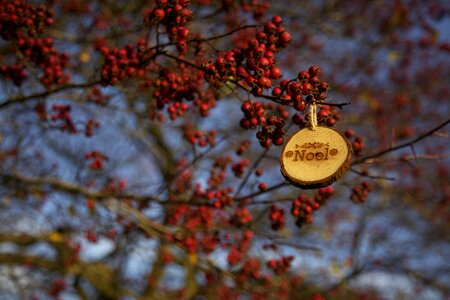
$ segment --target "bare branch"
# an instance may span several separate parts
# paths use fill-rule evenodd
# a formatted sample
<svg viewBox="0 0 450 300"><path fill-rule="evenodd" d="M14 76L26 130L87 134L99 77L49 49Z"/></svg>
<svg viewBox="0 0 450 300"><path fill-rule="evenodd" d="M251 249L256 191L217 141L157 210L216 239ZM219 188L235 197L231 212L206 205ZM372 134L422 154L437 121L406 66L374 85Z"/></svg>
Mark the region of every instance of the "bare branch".
<svg viewBox="0 0 450 300"><path fill-rule="evenodd" d="M97 82L99 81L93 81L95 82L91 82L79 84L70 84L58 87L44 91L44 92L32 94L27 96L19 96L13 97L1 103L0 104L0 109L3 109L13 104L23 103L27 101L39 98L45 97L58 92L71 89L86 88L91 87L99 83Z"/></svg>
<svg viewBox="0 0 450 300"><path fill-rule="evenodd" d="M449 119L434 128L423 134L411 141L406 143L404 143L394 147L390 147L377 153L361 158L355 161L354 161L352 165L355 165L363 163L372 163L373 159L384 155L388 153L393 152L406 147L410 147L417 143L423 139L432 135L437 131L444 127L450 123L450 119Z"/></svg>

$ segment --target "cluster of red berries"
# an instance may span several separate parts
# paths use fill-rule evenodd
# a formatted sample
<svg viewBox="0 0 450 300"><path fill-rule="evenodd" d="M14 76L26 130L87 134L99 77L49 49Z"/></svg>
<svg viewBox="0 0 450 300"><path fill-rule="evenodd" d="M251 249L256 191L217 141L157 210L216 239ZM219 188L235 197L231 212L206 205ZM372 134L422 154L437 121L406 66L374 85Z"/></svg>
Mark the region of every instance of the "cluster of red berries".
<svg viewBox="0 0 450 300"><path fill-rule="evenodd" d="M255 258L248 258L243 264L239 274L237 274L237 281L240 282L247 282L249 278L250 279L260 279L264 276L261 273L261 261Z"/></svg>
<svg viewBox="0 0 450 300"><path fill-rule="evenodd" d="M101 152L99 151L94 150L87 153L86 153L85 157L86 159L92 161L89 163L89 167L93 170L101 170L104 168L104 164L107 159L108 161L108 157Z"/></svg>
<svg viewBox="0 0 450 300"><path fill-rule="evenodd" d="M129 43L123 48L109 48L104 45L98 46L97 50L101 53L104 58L104 63L101 72L101 80L100 82L103 86L112 85L128 77L132 77L137 75L144 76L144 71L142 61L144 58L144 52L139 50L143 45L145 49L145 40L141 39L138 42L137 48L134 44Z"/></svg>
<svg viewBox="0 0 450 300"><path fill-rule="evenodd" d="M232 247L228 253L227 257L227 261L230 266L233 266L237 264L242 260L243 256L243 255L242 251L241 251L235 247Z"/></svg>
<svg viewBox="0 0 450 300"><path fill-rule="evenodd" d="M233 163L231 167L234 174L235 176L239 178L242 177L247 167L250 163L250 160L246 159L243 159L238 162L234 164Z"/></svg>
<svg viewBox="0 0 450 300"><path fill-rule="evenodd" d="M250 230L245 230L240 237L237 233L233 239L234 243L227 243L223 245L230 247L230 251L228 252L227 259L229 266L233 266L239 263L243 259L245 254L249 249L251 245L251 242L255 234ZM222 240L230 241L230 237L226 234ZM239 243L235 243L236 240Z"/></svg>
<svg viewBox="0 0 450 300"><path fill-rule="evenodd" d="M53 24L54 20L52 14L43 4L36 7L31 6L24 0L16 0L12 1L8 0L0 0L0 35L3 39L8 41L16 38L20 36L20 30L24 28L29 36L34 36L38 33L42 33L45 25L46 26Z"/></svg>
<svg viewBox="0 0 450 300"><path fill-rule="evenodd" d="M197 97L199 93L198 88L202 80L203 74L193 73L178 75L168 69L164 68L160 70L158 79L154 80L152 84L155 89L152 96L157 100L154 103L156 109L162 110L167 104L167 111L170 117L170 119L175 120L178 116L182 116L187 111L189 107L185 101L193 101L193 104L199 107L201 116L207 116L211 105L216 105L211 103L203 102Z"/></svg>
<svg viewBox="0 0 450 300"><path fill-rule="evenodd" d="M125 179L123 179L109 178L109 179L104 185L101 189L101 192L106 194L110 194L121 193L125 190L127 183Z"/></svg>
<svg viewBox="0 0 450 300"><path fill-rule="evenodd" d="M97 234L92 227L88 227L85 232L85 236L86 240L92 243L96 243L98 241L98 237Z"/></svg>
<svg viewBox="0 0 450 300"><path fill-rule="evenodd" d="M285 224L285 219L284 210L281 208L279 208L275 205L271 205L270 209L269 218L270 222L271 220L271 228L276 231L281 229L284 228Z"/></svg>
<svg viewBox="0 0 450 300"><path fill-rule="evenodd" d="M193 13L188 7L191 1L187 0L156 0L157 7L149 12L145 20L148 25L154 22L160 23L166 26L166 30L171 41L176 42L177 50L181 53L185 53L187 50L187 39L190 31L184 26L192 19Z"/></svg>
<svg viewBox="0 0 450 300"><path fill-rule="evenodd" d="M284 121L289 115L282 105L278 105L274 107L273 103L265 104L258 102L245 101L241 106L241 109L244 113L244 118L241 119L240 124L242 128L247 129L254 128L260 125L260 129L256 134L257 137L261 146L268 149L272 144L278 146L283 144L283 137L285 134L285 130ZM276 115L266 116L267 111L275 109L276 108L278 116Z"/></svg>
<svg viewBox="0 0 450 300"><path fill-rule="evenodd" d="M291 214L297 218L296 225L300 227L304 224L311 224L313 221L313 212L321 207L325 202L327 200L333 195L334 191L333 187L328 187L324 188L320 188L317 193L314 197L312 197L301 195L296 199L292 203Z"/></svg>
<svg viewBox="0 0 450 300"><path fill-rule="evenodd" d="M27 76L26 70L22 64L14 64L10 65L4 65L0 66L0 75L1 75L7 79L11 79L16 86L20 86Z"/></svg>
<svg viewBox="0 0 450 300"><path fill-rule="evenodd" d="M51 120L55 122L59 122L61 123L59 127L61 130L70 132L71 133L76 133L77 131L74 124L72 120L71 111L71 106L69 105L55 104L51 106L54 112L51 116Z"/></svg>
<svg viewBox="0 0 450 300"><path fill-rule="evenodd" d="M234 214L232 218L231 219L230 223L235 225L238 226L245 226L250 224L253 219L253 216L248 208L244 207L241 207L236 209Z"/></svg>
<svg viewBox="0 0 450 300"><path fill-rule="evenodd" d="M355 132L351 129L349 129L344 132L345 136L349 139L353 139L352 143L351 141L352 148L354 155L358 157L362 156L362 151L364 150L365 146L362 136L355 136Z"/></svg>
<svg viewBox="0 0 450 300"><path fill-rule="evenodd" d="M98 86L95 86L88 92L87 97L87 101L94 103L98 105L106 105L110 98L110 96L104 95L101 90Z"/></svg>
<svg viewBox="0 0 450 300"><path fill-rule="evenodd" d="M64 267L68 268L70 267L78 261L80 257L81 245L79 242L75 242L68 240L66 243L66 249L67 249L69 253L68 254L64 259L63 263Z"/></svg>
<svg viewBox="0 0 450 300"><path fill-rule="evenodd" d="M261 146L265 148L269 148L271 144L278 146L283 144L283 137L286 132L283 118L274 116L270 116L267 120L266 124L261 127L261 130L256 133L256 137L257 137L259 141Z"/></svg>
<svg viewBox="0 0 450 300"><path fill-rule="evenodd" d="M236 149L236 154L240 156L244 154L244 153L248 151L248 150L251 145L251 141L249 140L243 140L245 141L241 142L237 150Z"/></svg>
<svg viewBox="0 0 450 300"><path fill-rule="evenodd" d="M61 278L56 278L52 283L47 292L50 296L57 298L58 298L60 293L66 288L66 284L65 280Z"/></svg>
<svg viewBox="0 0 450 300"><path fill-rule="evenodd" d="M43 71L43 76L40 77L41 81L45 86L49 86L53 84L61 84L66 82L70 79L69 75L63 72L64 69L67 65L69 58L68 53L60 53L53 45L53 41L51 37L41 38L27 37L29 38L17 38L17 46L27 60L33 63Z"/></svg>
<svg viewBox="0 0 450 300"><path fill-rule="evenodd" d="M194 145L198 145L200 147L206 147L207 145L214 146L215 144L215 138L217 134L217 130L211 130L207 133L201 132L203 131L196 130L193 124L189 122L186 122L183 126L183 138L187 140L190 144Z"/></svg>
<svg viewBox="0 0 450 300"><path fill-rule="evenodd" d="M296 79L294 80L284 80L280 82L280 85L272 90L272 95L287 101L292 101L293 107L299 111L303 111L306 107L306 105L315 101L324 101L327 96L326 92L328 91L329 87L328 83L324 82L321 82L318 76L320 69L316 66L311 66L308 71L300 71Z"/></svg>
<svg viewBox="0 0 450 300"><path fill-rule="evenodd" d="M281 17L275 16L264 25L264 30L256 33L256 37L249 41L247 47L237 47L230 51L225 52L223 56L217 57L215 63L205 63L203 67L205 71L205 79L215 86L220 86L222 82L232 79L236 79L242 84L249 87L254 95L258 96L262 95L264 89L268 89L272 87L272 80L280 78L282 74L281 70L275 65L275 53L288 45L292 38L289 32L281 25L282 21Z"/></svg>
<svg viewBox="0 0 450 300"><path fill-rule="evenodd" d="M100 126L100 124L95 120L91 119L87 121L85 128L85 136L90 137L92 137L94 130L94 129L98 129Z"/></svg>
<svg viewBox="0 0 450 300"><path fill-rule="evenodd" d="M214 217L214 213L213 208L205 206L191 207L184 205L179 205L167 218L167 224L178 225L183 224L190 231L194 231L200 228L210 228L213 224Z"/></svg>
<svg viewBox="0 0 450 300"><path fill-rule="evenodd" d="M276 274L278 274L286 272L290 268L291 264L291 263L294 259L294 257L292 256L286 256L276 260L278 259L272 259L267 261L266 265Z"/></svg>
<svg viewBox="0 0 450 300"><path fill-rule="evenodd" d="M240 124L242 128L246 129L255 128L259 125L266 123L265 110L262 103L258 102L245 101L241 106L241 109L244 114L244 118L241 119Z"/></svg>
<svg viewBox="0 0 450 300"><path fill-rule="evenodd" d="M318 123L320 125L331 127L335 125L336 122L340 119L340 115L336 109L331 109L330 106L322 106L319 111L317 115Z"/></svg>
<svg viewBox="0 0 450 300"><path fill-rule="evenodd" d="M356 203L364 203L366 199L370 192L371 192L372 188L368 181L363 181L362 183L355 186L352 190L351 200Z"/></svg>
<svg viewBox="0 0 450 300"><path fill-rule="evenodd" d="M213 205L216 208L222 208L233 205L233 199L231 195L232 190L234 189L230 187L227 188L225 188L216 190L215 195L216 200L214 200Z"/></svg>
<svg viewBox="0 0 450 300"><path fill-rule="evenodd" d="M213 189L218 187L223 183L226 178L226 172L223 170L217 170L213 168L210 172L210 176L208 179L208 183L209 187L213 188ZM210 199L212 199L212 197L207 197ZM210 192L212 192L212 189L210 189Z"/></svg>
<svg viewBox="0 0 450 300"><path fill-rule="evenodd" d="M301 114L297 113L295 113L291 118L293 123L297 125L301 128L304 128L308 126L308 120L304 118Z"/></svg>

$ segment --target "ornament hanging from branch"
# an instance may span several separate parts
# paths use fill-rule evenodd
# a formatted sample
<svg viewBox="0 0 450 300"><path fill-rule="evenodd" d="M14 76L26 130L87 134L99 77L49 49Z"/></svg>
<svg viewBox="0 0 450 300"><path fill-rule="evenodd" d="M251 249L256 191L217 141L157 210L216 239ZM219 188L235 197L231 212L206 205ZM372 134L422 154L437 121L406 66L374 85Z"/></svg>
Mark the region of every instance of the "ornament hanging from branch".
<svg viewBox="0 0 450 300"><path fill-rule="evenodd" d="M349 169L352 156L352 149L350 144L344 135L331 128L317 125L316 103L310 103L309 118L310 122L309 127L302 129L289 138L281 154L280 160L281 166L281 173L288 181L294 185L304 189L311 189L325 187L331 184L337 180Z"/></svg>

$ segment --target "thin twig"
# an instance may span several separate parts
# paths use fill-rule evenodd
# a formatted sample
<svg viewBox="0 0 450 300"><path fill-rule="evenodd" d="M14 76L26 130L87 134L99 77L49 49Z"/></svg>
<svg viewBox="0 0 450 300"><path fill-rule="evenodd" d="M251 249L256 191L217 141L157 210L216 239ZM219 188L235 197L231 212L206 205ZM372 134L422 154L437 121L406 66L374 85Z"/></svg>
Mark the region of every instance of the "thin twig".
<svg viewBox="0 0 450 300"><path fill-rule="evenodd" d="M268 150L269 149L265 149L264 151L253 164L249 170L248 171L245 177L241 183L236 191L236 192L233 197L234 198L238 197L243 188L247 182L250 176L254 171L265 156L267 154Z"/></svg>
<svg viewBox="0 0 450 300"><path fill-rule="evenodd" d="M352 165L355 165L363 163L371 163L373 159L384 155L388 153L393 152L406 147L410 147L417 143L423 139L434 134L435 132L444 127L450 123L450 119L447 120L434 128L423 134L419 136L410 142L404 143L394 147L390 147L379 152L362 158L354 161Z"/></svg>
<svg viewBox="0 0 450 300"><path fill-rule="evenodd" d="M0 109L6 108L7 107L13 104L26 102L26 101L38 98L45 97L51 94L61 91L70 89L85 88L93 86L99 83L98 81L93 81L95 82L91 82L79 84L70 84L62 86L47 90L46 91L26 96L19 96L13 97L0 104Z"/></svg>
<svg viewBox="0 0 450 300"><path fill-rule="evenodd" d="M235 199L235 201L242 201L242 200L251 198L256 197L265 193L290 185L291 184L285 181L284 181L270 187L263 191L260 191L249 194Z"/></svg>

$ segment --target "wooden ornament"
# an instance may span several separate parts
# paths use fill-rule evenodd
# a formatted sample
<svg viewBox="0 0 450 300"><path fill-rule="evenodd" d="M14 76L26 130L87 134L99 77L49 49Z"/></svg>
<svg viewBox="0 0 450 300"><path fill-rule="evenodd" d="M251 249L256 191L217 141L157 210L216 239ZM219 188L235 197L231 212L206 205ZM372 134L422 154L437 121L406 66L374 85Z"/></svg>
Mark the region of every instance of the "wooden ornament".
<svg viewBox="0 0 450 300"><path fill-rule="evenodd" d="M285 178L294 185L304 189L310 189L328 186L338 179L349 169L352 155L351 145L343 135L335 130L327 127L317 126L314 130L309 128L305 128L299 131L288 140L282 152L280 159L282 173Z"/></svg>

